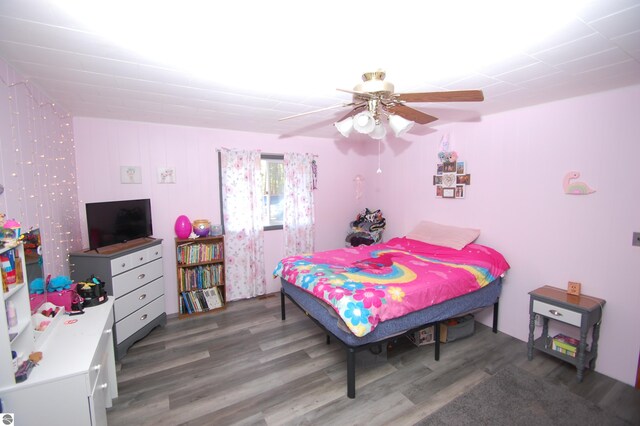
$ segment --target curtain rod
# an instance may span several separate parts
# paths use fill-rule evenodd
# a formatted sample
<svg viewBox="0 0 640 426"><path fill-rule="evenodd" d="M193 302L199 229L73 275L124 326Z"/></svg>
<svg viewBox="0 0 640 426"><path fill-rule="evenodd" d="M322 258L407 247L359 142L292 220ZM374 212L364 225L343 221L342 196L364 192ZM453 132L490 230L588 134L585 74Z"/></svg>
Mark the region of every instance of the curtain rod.
<svg viewBox="0 0 640 426"><path fill-rule="evenodd" d="M282 154L278 154L262 152L260 153L266 155L271 155L275 156L284 155ZM221 148L216 148L216 152L220 152L224 149L230 150L229 148L223 147ZM311 155L315 158L319 157L319 155L317 154L313 154Z"/></svg>

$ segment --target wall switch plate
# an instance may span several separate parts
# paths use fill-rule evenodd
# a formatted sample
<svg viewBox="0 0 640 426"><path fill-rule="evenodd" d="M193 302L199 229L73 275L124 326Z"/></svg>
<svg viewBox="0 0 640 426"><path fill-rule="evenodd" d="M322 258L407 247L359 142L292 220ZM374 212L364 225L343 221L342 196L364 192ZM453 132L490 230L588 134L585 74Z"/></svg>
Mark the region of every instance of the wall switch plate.
<svg viewBox="0 0 640 426"><path fill-rule="evenodd" d="M568 284L567 293L571 295L579 296L580 294L581 287L581 283L568 281Z"/></svg>
<svg viewBox="0 0 640 426"><path fill-rule="evenodd" d="M632 245L635 246L640 246L640 232L633 232L633 236Z"/></svg>

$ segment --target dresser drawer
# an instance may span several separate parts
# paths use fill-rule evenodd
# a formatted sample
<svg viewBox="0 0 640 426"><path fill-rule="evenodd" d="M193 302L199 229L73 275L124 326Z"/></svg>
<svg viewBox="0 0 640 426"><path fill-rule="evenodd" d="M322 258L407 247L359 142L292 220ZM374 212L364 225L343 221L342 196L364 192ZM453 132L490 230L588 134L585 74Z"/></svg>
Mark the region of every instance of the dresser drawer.
<svg viewBox="0 0 640 426"><path fill-rule="evenodd" d="M164 294L164 283L163 276L125 295L118 299L114 306L115 322L119 321L126 317L132 313L160 296Z"/></svg>
<svg viewBox="0 0 640 426"><path fill-rule="evenodd" d="M108 345L113 345L112 329L114 322L113 313L110 313L97 346L90 365L88 389L90 391L95 388L97 378L102 370L107 370L106 360L106 356L108 352Z"/></svg>
<svg viewBox="0 0 640 426"><path fill-rule="evenodd" d="M111 275L114 276L122 273L132 268L131 260L129 255L124 255L113 259L110 261L111 267Z"/></svg>
<svg viewBox="0 0 640 426"><path fill-rule="evenodd" d="M533 312L569 324L580 327L581 325L582 314L578 312L551 304L546 303L538 300L533 300Z"/></svg>
<svg viewBox="0 0 640 426"><path fill-rule="evenodd" d="M113 296L119 298L132 291L162 276L163 274L163 267L161 258L153 261L123 273L117 276L112 278Z"/></svg>
<svg viewBox="0 0 640 426"><path fill-rule="evenodd" d="M150 247L146 249L148 261L151 261L157 259L162 258L162 245L155 245L157 246Z"/></svg>
<svg viewBox="0 0 640 426"><path fill-rule="evenodd" d="M160 297L118 322L116 325L117 344L119 344L140 329L165 312L165 307L164 296L160 296Z"/></svg>

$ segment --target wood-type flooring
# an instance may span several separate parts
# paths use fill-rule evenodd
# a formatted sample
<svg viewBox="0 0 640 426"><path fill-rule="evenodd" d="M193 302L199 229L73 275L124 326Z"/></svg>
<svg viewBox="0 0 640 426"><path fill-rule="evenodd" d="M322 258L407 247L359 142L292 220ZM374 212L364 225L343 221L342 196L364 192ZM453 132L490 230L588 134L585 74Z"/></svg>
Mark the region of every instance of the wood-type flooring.
<svg viewBox="0 0 640 426"><path fill-rule="evenodd" d="M109 425L277 425L284 424L307 425L410 425L418 422L500 369L511 364L558 384L608 410L633 424L640 424L640 391L596 372L586 371L583 383L577 383L575 368L551 356L536 351L533 361L527 361L526 343L502 333L494 334L491 329L478 323L473 336L442 345L440 361L434 361L434 345L416 347L403 337L378 356L365 352L358 352L356 374L356 400L346 397L346 357L344 348L336 341L327 346L323 331L287 299L287 321L280 321L280 295L269 296L229 303L225 310L186 319L169 318L167 326L157 328L133 346L117 365L119 396L107 413Z"/></svg>

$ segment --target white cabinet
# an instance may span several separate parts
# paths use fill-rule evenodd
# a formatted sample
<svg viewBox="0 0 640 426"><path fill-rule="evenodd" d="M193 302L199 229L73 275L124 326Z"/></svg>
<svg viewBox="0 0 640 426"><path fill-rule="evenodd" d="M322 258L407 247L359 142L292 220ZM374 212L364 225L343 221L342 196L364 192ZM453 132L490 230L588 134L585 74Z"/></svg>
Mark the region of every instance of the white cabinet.
<svg viewBox="0 0 640 426"><path fill-rule="evenodd" d="M114 313L115 317L114 336L116 359L122 358L130 346L148 334L156 326L166 324L164 293L163 263L161 239L156 239L130 246L120 245L112 250L90 250L70 254L71 278L75 281L83 281L94 275L104 281L106 290L110 298L114 298Z"/></svg>
<svg viewBox="0 0 640 426"><path fill-rule="evenodd" d="M71 316L65 315L41 348L43 357L26 381L0 389L4 412L15 413L15 424L34 425L54 424L67 425L106 425L106 408L111 406L113 398L117 397L117 386L112 335L113 319L113 299L100 305L86 308L83 315Z"/></svg>

